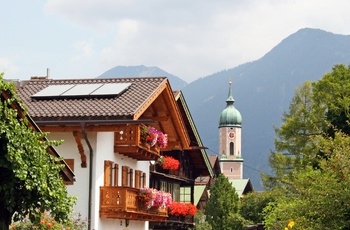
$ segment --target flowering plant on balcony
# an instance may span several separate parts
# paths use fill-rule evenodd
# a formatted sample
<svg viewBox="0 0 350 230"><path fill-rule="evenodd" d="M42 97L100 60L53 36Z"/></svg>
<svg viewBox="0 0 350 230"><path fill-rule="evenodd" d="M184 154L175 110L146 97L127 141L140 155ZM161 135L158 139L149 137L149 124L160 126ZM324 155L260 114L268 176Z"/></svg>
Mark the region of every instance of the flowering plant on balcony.
<svg viewBox="0 0 350 230"><path fill-rule="evenodd" d="M156 189L144 187L145 188L141 188L138 193L138 199L142 201L145 208L149 208L154 207L158 208L163 207L168 207L172 202L172 195L169 193L161 191Z"/></svg>
<svg viewBox="0 0 350 230"><path fill-rule="evenodd" d="M155 196L153 202L153 206L157 207L158 208L162 207L163 208L168 207L172 202L172 195L170 193L157 190L155 192Z"/></svg>
<svg viewBox="0 0 350 230"><path fill-rule="evenodd" d="M189 215L193 216L196 214L197 210L196 206L195 206L191 203L176 202L172 202L172 203L169 207L171 215L180 216L180 215L184 216Z"/></svg>
<svg viewBox="0 0 350 230"><path fill-rule="evenodd" d="M163 132L158 132L157 143L160 148L166 148L168 145L168 141L167 134L161 133Z"/></svg>
<svg viewBox="0 0 350 230"><path fill-rule="evenodd" d="M194 216L195 215L197 211L197 207L191 203L187 203L189 209L188 214L192 216Z"/></svg>
<svg viewBox="0 0 350 230"><path fill-rule="evenodd" d="M166 148L168 144L167 134L165 134L157 130L154 127L144 126L141 129L140 135L141 141L142 143L146 143L150 145L151 147L155 145L159 146L159 148Z"/></svg>
<svg viewBox="0 0 350 230"><path fill-rule="evenodd" d="M163 169L176 170L179 168L180 162L174 158L170 156L161 156L158 160Z"/></svg>

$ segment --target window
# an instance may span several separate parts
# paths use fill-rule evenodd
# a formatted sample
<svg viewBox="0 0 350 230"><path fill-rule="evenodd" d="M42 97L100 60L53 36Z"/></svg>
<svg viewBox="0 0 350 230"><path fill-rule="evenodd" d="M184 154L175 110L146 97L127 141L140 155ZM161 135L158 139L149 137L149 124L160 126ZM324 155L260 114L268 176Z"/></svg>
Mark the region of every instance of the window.
<svg viewBox="0 0 350 230"><path fill-rule="evenodd" d="M179 198L180 190L180 185L176 183L173 183L165 181L160 181L160 185L159 189L162 191L168 192L172 194L173 201L180 201L180 196Z"/></svg>
<svg viewBox="0 0 350 230"><path fill-rule="evenodd" d="M234 155L234 143L232 142L230 142L230 155Z"/></svg>
<svg viewBox="0 0 350 230"><path fill-rule="evenodd" d="M180 201L180 184L174 184L173 189L172 196L174 201Z"/></svg>
<svg viewBox="0 0 350 230"><path fill-rule="evenodd" d="M191 187L181 187L180 190L180 202L184 202L187 203L191 202Z"/></svg>

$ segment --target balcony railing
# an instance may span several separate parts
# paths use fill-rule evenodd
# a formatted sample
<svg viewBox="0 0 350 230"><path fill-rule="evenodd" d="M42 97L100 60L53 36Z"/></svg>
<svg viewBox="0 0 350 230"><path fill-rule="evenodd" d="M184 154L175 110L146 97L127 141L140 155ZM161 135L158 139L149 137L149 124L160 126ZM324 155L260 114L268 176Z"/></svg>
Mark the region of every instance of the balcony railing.
<svg viewBox="0 0 350 230"><path fill-rule="evenodd" d="M160 155L160 150L156 147L151 147L148 145L141 143L140 133L141 125L121 125L115 133L114 138L114 152L119 153L138 160L157 160Z"/></svg>
<svg viewBox="0 0 350 230"><path fill-rule="evenodd" d="M138 198L137 200L138 189L129 187L111 186L104 186L100 188L100 217L103 218L128 219L133 220L139 220L157 222L165 222L168 216L168 212L166 208L158 208L160 209L152 208L147 210L140 204Z"/></svg>

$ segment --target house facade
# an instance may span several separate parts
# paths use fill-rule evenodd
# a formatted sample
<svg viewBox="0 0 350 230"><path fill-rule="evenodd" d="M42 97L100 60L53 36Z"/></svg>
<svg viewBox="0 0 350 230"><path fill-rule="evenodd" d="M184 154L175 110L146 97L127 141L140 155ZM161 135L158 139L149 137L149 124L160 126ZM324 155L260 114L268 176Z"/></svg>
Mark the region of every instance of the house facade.
<svg viewBox="0 0 350 230"><path fill-rule="evenodd" d="M21 84L17 91L23 102L28 108L28 112L42 131L50 133L48 137L53 140L64 140L63 144L56 148L75 173L75 182L69 183L67 187L70 194L79 197L74 211L81 213L88 221L90 229L148 229L153 228L169 221L168 210L162 206L154 210L145 209L138 198L138 193L141 188L153 186L162 191L171 193L176 201L181 192L160 182L162 176L155 176L154 171L150 172L150 166L154 165L161 155L172 155L180 160L188 159L181 163L184 169L192 162L192 167L185 172L186 178L179 176L174 180L180 182L180 186L188 187L193 190L193 179L198 175L208 173L205 155L201 151L201 143L190 143L193 138L193 130L189 130L189 124L188 117L184 117L183 109L179 106L166 77L95 79L76 79L56 80L38 77ZM167 140L166 145L158 145L158 139L152 144L147 144L142 135L145 127L150 127L160 134L166 134ZM193 194L190 196L193 202ZM182 154L183 158L178 158ZM198 166L193 167L198 162Z"/></svg>

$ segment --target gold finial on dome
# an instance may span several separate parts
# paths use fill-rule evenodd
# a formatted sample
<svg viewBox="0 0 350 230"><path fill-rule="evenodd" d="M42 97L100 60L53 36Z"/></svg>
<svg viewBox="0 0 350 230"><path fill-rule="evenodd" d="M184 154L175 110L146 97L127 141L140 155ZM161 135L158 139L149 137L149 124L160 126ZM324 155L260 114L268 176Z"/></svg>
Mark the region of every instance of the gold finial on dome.
<svg viewBox="0 0 350 230"><path fill-rule="evenodd" d="M232 77L230 77L229 85L230 84L231 86L232 82Z"/></svg>

